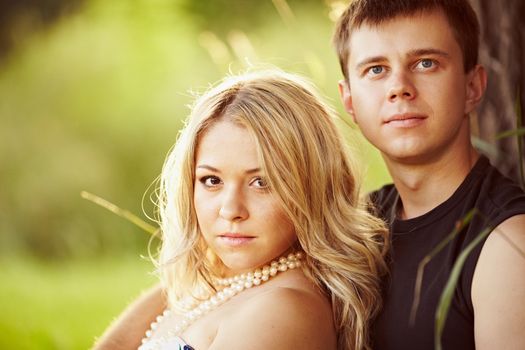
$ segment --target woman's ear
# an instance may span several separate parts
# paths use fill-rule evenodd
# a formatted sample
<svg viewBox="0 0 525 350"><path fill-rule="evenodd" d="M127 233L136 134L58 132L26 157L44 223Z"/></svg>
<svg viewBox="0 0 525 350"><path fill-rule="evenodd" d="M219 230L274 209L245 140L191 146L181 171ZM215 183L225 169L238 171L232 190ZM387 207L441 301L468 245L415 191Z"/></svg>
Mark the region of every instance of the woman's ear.
<svg viewBox="0 0 525 350"><path fill-rule="evenodd" d="M338 81L338 85L340 97L343 105L348 114L351 116L354 123L357 123L354 113L350 88L349 83L346 79L345 79Z"/></svg>
<svg viewBox="0 0 525 350"><path fill-rule="evenodd" d="M480 102L483 96L486 89L487 81L487 75L485 70L483 66L478 64L467 74L466 91L465 112L463 113L468 114L474 110Z"/></svg>

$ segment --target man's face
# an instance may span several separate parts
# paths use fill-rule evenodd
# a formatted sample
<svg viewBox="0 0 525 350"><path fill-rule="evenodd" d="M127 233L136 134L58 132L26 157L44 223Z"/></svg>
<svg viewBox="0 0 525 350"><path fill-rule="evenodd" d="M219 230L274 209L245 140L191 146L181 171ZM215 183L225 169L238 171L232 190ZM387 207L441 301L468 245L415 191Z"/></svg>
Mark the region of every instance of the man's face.
<svg viewBox="0 0 525 350"><path fill-rule="evenodd" d="M467 114L473 109L479 100L472 89L472 80L478 68L468 73L464 72L462 52L446 19L441 10L408 17L397 17L378 26L364 24L352 33L349 45L350 56L348 62L349 85L341 83L340 88L345 107L359 126L365 137L389 160L397 162L413 162L420 163L435 160L454 147L465 147L469 138Z"/></svg>

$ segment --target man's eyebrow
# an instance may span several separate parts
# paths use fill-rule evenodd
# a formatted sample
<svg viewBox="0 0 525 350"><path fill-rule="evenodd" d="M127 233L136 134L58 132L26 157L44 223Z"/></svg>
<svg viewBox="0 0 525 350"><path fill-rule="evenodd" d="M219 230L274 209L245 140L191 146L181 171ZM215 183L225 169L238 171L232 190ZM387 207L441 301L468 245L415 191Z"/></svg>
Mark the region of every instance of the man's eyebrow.
<svg viewBox="0 0 525 350"><path fill-rule="evenodd" d="M205 164L201 164L196 167L198 169L206 169L217 173L221 173L222 172L218 169L209 165ZM247 174L251 174L256 173L261 171L261 169L259 168L252 168L254 169L249 169L244 172Z"/></svg>
<svg viewBox="0 0 525 350"><path fill-rule="evenodd" d="M414 57L430 55L434 55L441 56L449 59L450 55L448 52L439 49L433 48L420 48L422 49L418 49L412 50L408 52L408 56Z"/></svg>
<svg viewBox="0 0 525 350"><path fill-rule="evenodd" d="M365 59L361 61L356 65L356 69L359 70L361 70L361 68L372 63L376 63L378 62L385 61L388 59L384 56L374 56Z"/></svg>

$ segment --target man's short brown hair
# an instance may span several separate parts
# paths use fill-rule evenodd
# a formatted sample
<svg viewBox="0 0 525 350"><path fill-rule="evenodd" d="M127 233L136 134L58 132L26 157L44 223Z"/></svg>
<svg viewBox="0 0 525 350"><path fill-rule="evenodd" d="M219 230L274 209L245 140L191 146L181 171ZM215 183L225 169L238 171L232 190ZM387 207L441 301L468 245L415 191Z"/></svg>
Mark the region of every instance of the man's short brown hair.
<svg viewBox="0 0 525 350"><path fill-rule="evenodd" d="M479 41L479 24L475 13L467 0L353 0L338 20L333 38L333 42L336 49L343 74L348 81L348 73L349 43L352 31L358 28L363 24L378 25L399 16L411 16L416 14L438 10L442 10L450 25L463 54L465 72L469 71L477 64Z"/></svg>

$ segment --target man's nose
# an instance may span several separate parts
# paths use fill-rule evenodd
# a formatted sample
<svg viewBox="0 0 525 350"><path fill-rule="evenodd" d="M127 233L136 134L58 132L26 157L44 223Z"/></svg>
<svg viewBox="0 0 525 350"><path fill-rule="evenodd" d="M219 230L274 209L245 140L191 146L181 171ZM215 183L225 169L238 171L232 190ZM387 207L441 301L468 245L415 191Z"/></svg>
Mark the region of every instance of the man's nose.
<svg viewBox="0 0 525 350"><path fill-rule="evenodd" d="M409 100L415 98L417 95L417 90L411 77L410 73L403 70L393 73L390 78L390 86L387 93L388 100L391 102L395 102L399 100Z"/></svg>

